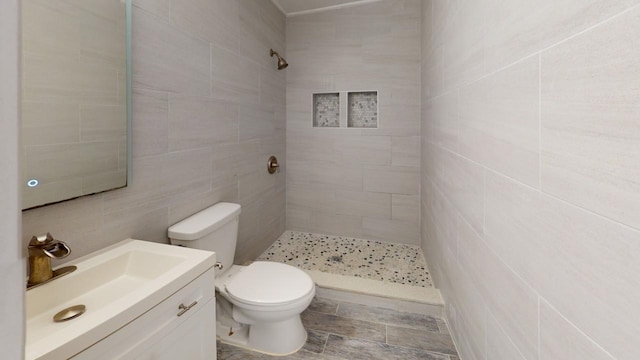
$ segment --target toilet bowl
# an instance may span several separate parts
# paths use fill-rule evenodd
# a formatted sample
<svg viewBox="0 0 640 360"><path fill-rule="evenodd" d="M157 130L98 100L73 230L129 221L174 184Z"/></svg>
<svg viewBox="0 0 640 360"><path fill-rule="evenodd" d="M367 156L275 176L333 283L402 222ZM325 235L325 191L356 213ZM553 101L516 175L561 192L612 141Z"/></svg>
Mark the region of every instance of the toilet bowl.
<svg viewBox="0 0 640 360"><path fill-rule="evenodd" d="M219 203L169 227L169 237L172 244L214 251L222 268L217 272L215 281L217 308L217 336L221 341L271 355L286 355L296 352L305 344L307 336L299 315L308 307L315 294L315 285L309 275L296 267L279 263L259 261L246 266L232 265L237 239L237 229L241 205L228 203Z"/></svg>
<svg viewBox="0 0 640 360"><path fill-rule="evenodd" d="M233 305L231 318L242 325L249 326L244 333L242 328L222 327L219 336L221 340L237 345L274 355L283 355L295 352L301 348L306 341L307 334L300 319L300 313L308 307L315 294L315 285L309 276L301 270L284 264L268 262L255 262L247 266L240 266L234 265L230 274L216 280L216 286L217 294Z"/></svg>

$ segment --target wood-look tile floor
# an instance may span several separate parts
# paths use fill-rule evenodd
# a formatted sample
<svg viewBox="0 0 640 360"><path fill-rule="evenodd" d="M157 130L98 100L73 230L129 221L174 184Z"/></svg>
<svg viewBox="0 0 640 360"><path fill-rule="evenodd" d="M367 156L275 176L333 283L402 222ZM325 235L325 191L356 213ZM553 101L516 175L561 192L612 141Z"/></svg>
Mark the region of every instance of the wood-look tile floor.
<svg viewBox="0 0 640 360"><path fill-rule="evenodd" d="M304 325L308 332L308 338L304 347L295 354L282 357L277 357L261 354L218 342L218 360L265 360L269 359L298 360L336 360L340 359L361 360L460 360L444 320L431 316L397 311L351 303L316 298L302 316Z"/></svg>

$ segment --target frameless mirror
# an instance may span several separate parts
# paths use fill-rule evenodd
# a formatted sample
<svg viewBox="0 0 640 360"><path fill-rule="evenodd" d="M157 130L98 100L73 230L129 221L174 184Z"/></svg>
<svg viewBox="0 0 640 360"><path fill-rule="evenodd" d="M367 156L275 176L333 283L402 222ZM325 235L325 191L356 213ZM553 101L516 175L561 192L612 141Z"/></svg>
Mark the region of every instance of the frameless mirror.
<svg viewBox="0 0 640 360"><path fill-rule="evenodd" d="M129 177L130 121L130 16L131 5L129 0L21 0L22 20L21 159L23 183L23 209L30 208L126 186Z"/></svg>

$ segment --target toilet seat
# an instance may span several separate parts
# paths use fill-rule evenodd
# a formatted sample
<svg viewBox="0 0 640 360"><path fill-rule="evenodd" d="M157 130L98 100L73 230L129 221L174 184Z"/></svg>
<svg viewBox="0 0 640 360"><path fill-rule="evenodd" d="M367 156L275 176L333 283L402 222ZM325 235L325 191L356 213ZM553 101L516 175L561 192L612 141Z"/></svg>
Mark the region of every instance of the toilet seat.
<svg viewBox="0 0 640 360"><path fill-rule="evenodd" d="M296 302L305 297L315 290L315 286L310 276L303 271L295 267L280 263L259 261L253 263L234 276L224 285L227 294L232 298L238 302L251 305L266 306L277 306L284 305Z"/></svg>

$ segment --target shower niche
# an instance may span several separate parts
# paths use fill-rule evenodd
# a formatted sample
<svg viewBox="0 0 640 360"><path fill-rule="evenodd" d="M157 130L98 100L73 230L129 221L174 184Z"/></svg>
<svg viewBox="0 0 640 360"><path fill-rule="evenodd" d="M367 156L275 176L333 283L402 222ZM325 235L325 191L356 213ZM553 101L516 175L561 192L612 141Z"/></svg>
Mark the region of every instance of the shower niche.
<svg viewBox="0 0 640 360"><path fill-rule="evenodd" d="M379 120L378 91L346 91L342 92L313 93L313 127L318 128L350 128L365 129L378 128Z"/></svg>
<svg viewBox="0 0 640 360"><path fill-rule="evenodd" d="M313 93L313 127L326 127L335 128L340 127L340 93Z"/></svg>
<svg viewBox="0 0 640 360"><path fill-rule="evenodd" d="M347 118L347 127L352 128L378 128L378 95L376 91L366 91L364 92L349 92L347 95L348 99Z"/></svg>

